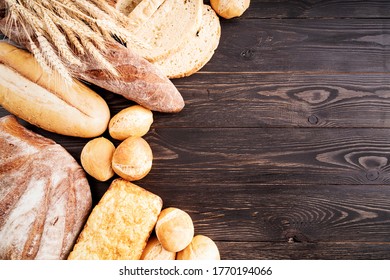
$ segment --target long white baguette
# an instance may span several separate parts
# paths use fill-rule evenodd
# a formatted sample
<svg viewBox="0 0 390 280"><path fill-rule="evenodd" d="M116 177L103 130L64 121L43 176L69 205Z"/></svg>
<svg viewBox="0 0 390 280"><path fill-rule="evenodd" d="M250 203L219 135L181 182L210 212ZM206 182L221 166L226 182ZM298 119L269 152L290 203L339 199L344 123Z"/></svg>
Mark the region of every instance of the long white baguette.
<svg viewBox="0 0 390 280"><path fill-rule="evenodd" d="M12 45L5 42L0 42L0 105L13 114L30 123L49 131L64 135L82 137L95 137L101 134L106 130L110 117L110 111L104 99L86 86L74 79L72 84L67 84L55 73L48 75L38 64L33 55Z"/></svg>

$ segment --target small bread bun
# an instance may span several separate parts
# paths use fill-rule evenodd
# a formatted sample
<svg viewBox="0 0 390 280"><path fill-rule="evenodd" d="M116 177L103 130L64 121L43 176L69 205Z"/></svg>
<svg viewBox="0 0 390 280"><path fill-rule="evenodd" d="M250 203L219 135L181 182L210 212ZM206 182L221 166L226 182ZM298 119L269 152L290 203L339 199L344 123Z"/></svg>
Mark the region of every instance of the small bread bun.
<svg viewBox="0 0 390 280"><path fill-rule="evenodd" d="M131 181L139 180L146 176L150 171L152 166L153 156L152 151L148 143L143 138L139 137L129 137L120 144L116 149L113 155L112 162L112 167L115 173L121 177L126 180Z"/></svg>
<svg viewBox="0 0 390 280"><path fill-rule="evenodd" d="M114 154L115 148L114 144L109 140L103 137L99 137L89 141L82 150L81 155L81 164L85 171L90 175L96 179L100 181L106 181L114 176L114 172L111 166L113 154Z"/></svg>
<svg viewBox="0 0 390 280"><path fill-rule="evenodd" d="M217 14L226 19L230 19L232 18L241 16L248 8L250 4L250 0L210 0L210 3L212 7L216 12Z"/></svg>
<svg viewBox="0 0 390 280"><path fill-rule="evenodd" d="M189 214L182 210L174 207L163 209L160 214L155 228L157 237L163 247L167 250L171 252L177 252L182 250L191 243L194 233L194 227L193 222Z"/></svg>
<svg viewBox="0 0 390 280"><path fill-rule="evenodd" d="M150 127L153 122L153 115L152 111L143 107L139 105L135 105L129 107L122 110L118 113L110 120L109 125L109 133L112 138L119 140L124 140L129 137L136 136L142 137L149 131Z"/></svg>
<svg viewBox="0 0 390 280"><path fill-rule="evenodd" d="M170 252L164 249L159 241L156 236L151 236L153 237L150 237L146 246L142 253L141 260L175 260L176 256L176 252Z"/></svg>
<svg viewBox="0 0 390 280"><path fill-rule="evenodd" d="M177 253L176 260L220 260L220 254L218 248L213 240L206 236L202 235L196 235L193 239L189 245L183 250Z"/></svg>

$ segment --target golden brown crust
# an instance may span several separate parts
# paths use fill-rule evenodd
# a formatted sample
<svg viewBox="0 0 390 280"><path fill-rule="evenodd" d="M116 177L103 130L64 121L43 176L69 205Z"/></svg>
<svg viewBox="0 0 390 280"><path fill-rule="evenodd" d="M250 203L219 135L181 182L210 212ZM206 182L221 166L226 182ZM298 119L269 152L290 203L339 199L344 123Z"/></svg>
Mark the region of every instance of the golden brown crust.
<svg viewBox="0 0 390 280"><path fill-rule="evenodd" d="M160 197L142 188L122 179L116 179L112 183L97 205L93 210L73 250L69 256L69 259L104 259L108 260L129 259L140 259L143 250L154 227L162 207L162 201Z"/></svg>
<svg viewBox="0 0 390 280"><path fill-rule="evenodd" d="M110 116L110 111L104 99L83 84L73 79L72 85L66 84L55 72L52 76L45 73L31 54L14 46L4 42L0 42L0 67L2 74L0 77L0 104L11 113L33 124L49 131L65 135L84 137L94 137L103 133L107 128Z"/></svg>
<svg viewBox="0 0 390 280"><path fill-rule="evenodd" d="M151 236L153 237L150 237L141 257L142 260L175 260L176 256L176 252L170 252L164 249L159 241L156 236Z"/></svg>
<svg viewBox="0 0 390 280"><path fill-rule="evenodd" d="M53 141L26 129L18 123L15 117L7 116L0 119L0 241L0 259L66 259L77 237L83 226L91 207L92 202L89 184L82 169L67 151Z"/></svg>

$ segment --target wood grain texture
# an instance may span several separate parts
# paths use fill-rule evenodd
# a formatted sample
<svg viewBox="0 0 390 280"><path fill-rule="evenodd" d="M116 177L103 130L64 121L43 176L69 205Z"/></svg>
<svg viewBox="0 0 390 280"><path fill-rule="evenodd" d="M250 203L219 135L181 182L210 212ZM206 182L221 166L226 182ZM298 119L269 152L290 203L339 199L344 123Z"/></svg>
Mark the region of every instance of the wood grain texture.
<svg viewBox="0 0 390 280"><path fill-rule="evenodd" d="M275 74L265 74L251 73L239 74L235 73L227 74L212 74L197 74L185 79L173 81L182 93L187 104L182 113L174 116L159 114L155 117L154 127L181 127L185 126L198 127L344 127L390 128L390 76L386 74L328 74L318 75L309 73ZM116 104L109 105L116 110Z"/></svg>
<svg viewBox="0 0 390 280"><path fill-rule="evenodd" d="M348 243L344 242L338 243L329 242L319 243L294 243L260 242L222 242L217 243L223 259L238 260L244 260L248 259L259 260L311 260L315 259L326 260L385 260L389 259L390 243L362 243L356 242Z"/></svg>
<svg viewBox="0 0 390 280"><path fill-rule="evenodd" d="M239 128L233 129L219 128L165 128L152 130L145 138L150 144L155 156L152 170L148 175L149 179L157 182L162 174L170 177L172 181L176 182L183 178L191 182L196 182L202 184L212 184L222 181L228 184L237 183L307 184L314 184L326 182L330 184L386 184L390 182L389 167L389 160L390 148L388 140L390 136L390 129L309 129L267 128Z"/></svg>
<svg viewBox="0 0 390 280"><path fill-rule="evenodd" d="M390 143L390 24L390 1L344 1L340 0L288 1L251 0L251 6L242 17L229 20L221 19L222 38L213 58L199 73L187 78L172 80L187 102L185 108L178 114L155 113L151 131L144 137L151 145L154 156L152 170L145 178L135 183L157 194L163 199L164 207L178 207L188 212L194 220L196 234L203 234L215 240L224 259L390 259ZM88 139L59 136L25 124L29 128L60 143L79 161L81 150ZM134 103L102 89L91 86L107 101L112 115ZM110 182L99 182L88 176L95 205L105 192ZM0 116L7 114L1 107Z"/></svg>
<svg viewBox="0 0 390 280"><path fill-rule="evenodd" d="M210 61L201 71L208 72L306 72L349 72L356 73L379 72L388 72L390 68L390 54L389 50L390 38L388 31L390 27L390 22L386 19L299 19L289 20L267 19L247 19L249 20L230 21L222 26L222 35L218 50Z"/></svg>
<svg viewBox="0 0 390 280"><path fill-rule="evenodd" d="M195 229L198 234L204 234L218 241L241 242L294 242L309 243L332 242L390 242L390 204L387 199L390 194L390 187L385 185L378 186L360 185L325 185L321 184L304 186L294 185L265 185L245 183L233 184L215 182L211 184L205 183L193 183L189 180L182 180L173 185L169 179L165 180L162 178L159 183L146 179L139 183L147 189L151 190L164 198L164 207L179 205L188 212L194 221Z"/></svg>
<svg viewBox="0 0 390 280"><path fill-rule="evenodd" d="M268 0L251 0L250 8L243 14L242 18L268 19L277 18L287 19L294 18L365 18L369 19L374 18L389 18L390 2L385 0L381 1L367 1L325 0L307 0L309 1L285 0L276 1Z"/></svg>

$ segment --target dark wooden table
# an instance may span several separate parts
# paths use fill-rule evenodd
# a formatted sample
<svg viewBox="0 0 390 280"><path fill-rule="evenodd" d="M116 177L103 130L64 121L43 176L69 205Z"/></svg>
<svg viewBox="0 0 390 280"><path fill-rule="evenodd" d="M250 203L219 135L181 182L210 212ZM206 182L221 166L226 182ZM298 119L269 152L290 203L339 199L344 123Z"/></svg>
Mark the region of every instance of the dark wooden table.
<svg viewBox="0 0 390 280"><path fill-rule="evenodd" d="M211 61L199 72L190 77L173 81L186 100L186 107L178 114L155 113L151 131L145 137L154 151L154 167L146 178L135 183L161 196L165 207L178 207L188 212L194 220L196 234L205 234L216 241L223 259L390 259L390 1L252 1L251 6L241 18L221 21L222 33L220 44ZM83 146L89 139L63 137L29 126L33 130L53 139L62 145L78 160ZM121 97L99 90L108 103L113 114L133 104ZM110 182L101 184L89 177L95 203L100 199ZM7 114L1 107L0 116Z"/></svg>

